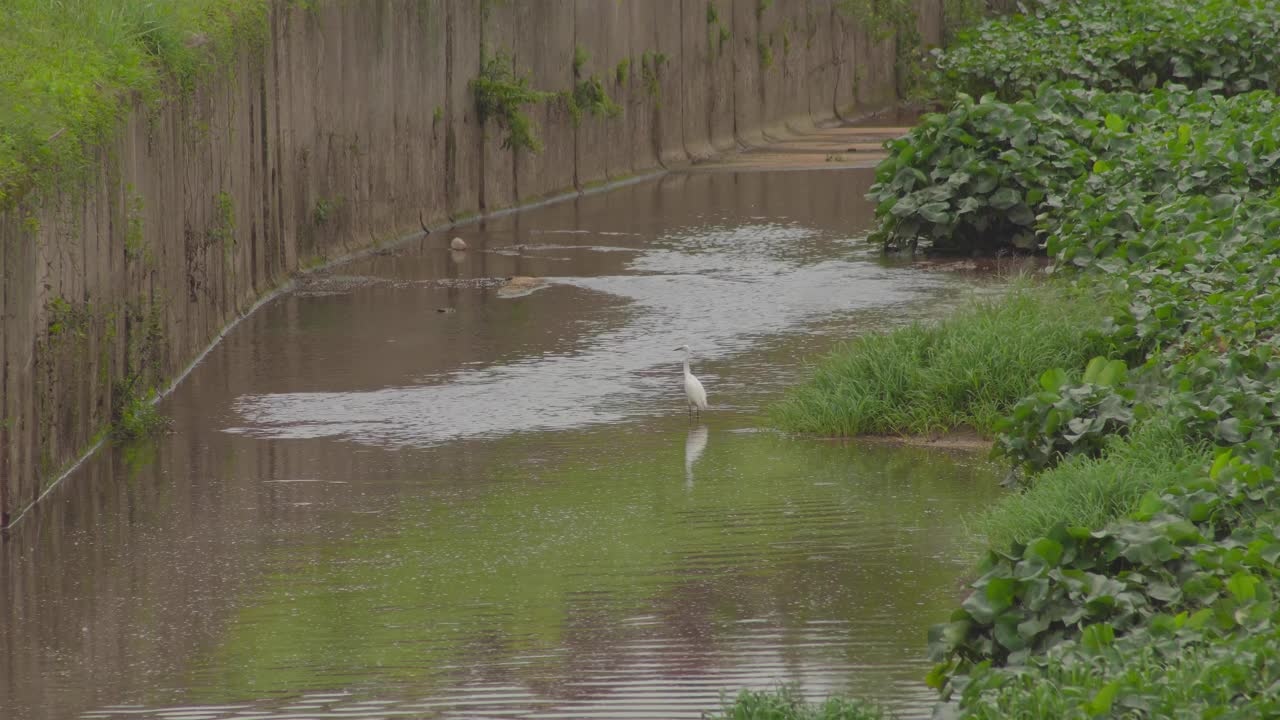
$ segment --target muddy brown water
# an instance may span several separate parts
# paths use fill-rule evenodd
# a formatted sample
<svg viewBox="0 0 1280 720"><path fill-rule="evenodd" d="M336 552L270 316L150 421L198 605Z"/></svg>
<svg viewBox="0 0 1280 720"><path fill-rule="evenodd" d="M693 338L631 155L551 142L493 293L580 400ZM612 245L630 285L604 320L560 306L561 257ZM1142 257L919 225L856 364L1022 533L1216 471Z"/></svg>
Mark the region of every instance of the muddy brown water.
<svg viewBox="0 0 1280 720"><path fill-rule="evenodd" d="M969 281L953 273L884 264L865 246L867 171L672 175L426 237L312 277L241 323L160 406L173 420L173 432L147 445L109 448L91 458L15 529L0 553L0 716L11 718L127 718L179 720L321 718L695 718L718 705L720 691L797 682L809 696L845 691L877 699L905 717L927 715L925 632L954 608L969 561L960 519L998 494L993 468L971 453L791 438L760 430L762 408L805 373L805 362L842 338L936 312L964 291ZM688 342L713 407L699 422L686 417L677 347ZM495 278L545 276L546 286L528 294L500 293ZM471 245L463 254L447 249L454 234Z"/></svg>

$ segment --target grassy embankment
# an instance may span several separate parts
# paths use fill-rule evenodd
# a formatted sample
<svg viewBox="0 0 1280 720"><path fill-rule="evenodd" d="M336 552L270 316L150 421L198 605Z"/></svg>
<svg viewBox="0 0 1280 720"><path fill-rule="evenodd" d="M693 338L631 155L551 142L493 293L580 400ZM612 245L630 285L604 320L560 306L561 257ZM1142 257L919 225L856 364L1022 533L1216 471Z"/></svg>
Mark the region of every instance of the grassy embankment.
<svg viewBox="0 0 1280 720"><path fill-rule="evenodd" d="M1280 605L1280 482L1276 482L1275 431L1280 424L1280 137L1280 7L1250 0L1210 0L1193 8L1171 0L1087 1L991 21L938 55L934 83L946 112L926 116L907 138L893 143L870 194L878 203L878 240L895 249L929 246L940 251L1040 249L1054 257L1057 275L1083 295L1103 286L1121 299L1094 328L1062 321L1083 355L1020 370L1021 391L999 398L1007 415L990 423L992 399L969 393L957 407L939 380L912 381L917 391L902 393L903 379L958 375L962 359L980 377L1007 365L957 353L950 368L928 355L887 349L912 347L920 327L852 343L774 415L786 427L821 432L920 431L962 420L994 434L997 451L1026 472L1023 489L974 520L990 547L971 595L930 637L930 653L938 664L928 678L958 717L1265 717L1280 714ZM934 333L964 337L996 310L964 310ZM881 396L911 401L930 391L944 396L919 410L865 400ZM889 359L915 367L883 369ZM1022 332L1011 324L998 334Z"/></svg>
<svg viewBox="0 0 1280 720"><path fill-rule="evenodd" d="M150 104L191 90L201 75L226 63L246 44L265 40L268 0L7 0L0 5L0 209L10 207L28 195L78 179L89 167L91 149L113 133L139 98Z"/></svg>

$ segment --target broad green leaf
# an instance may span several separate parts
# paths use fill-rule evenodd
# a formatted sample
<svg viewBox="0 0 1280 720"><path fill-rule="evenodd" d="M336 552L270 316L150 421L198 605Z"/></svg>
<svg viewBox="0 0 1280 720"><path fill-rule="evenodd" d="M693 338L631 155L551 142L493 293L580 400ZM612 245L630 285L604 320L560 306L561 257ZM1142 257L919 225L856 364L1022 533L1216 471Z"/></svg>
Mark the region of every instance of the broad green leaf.
<svg viewBox="0 0 1280 720"><path fill-rule="evenodd" d="M1046 392L1056 392L1068 383L1068 377L1066 371L1060 368L1054 368L1044 372L1039 379L1039 384Z"/></svg>
<svg viewBox="0 0 1280 720"><path fill-rule="evenodd" d="M989 199L989 204L994 208L998 210L1006 210L1022 202L1021 194L1015 188L1003 187L992 193Z"/></svg>
<svg viewBox="0 0 1280 720"><path fill-rule="evenodd" d="M1103 368L1105 368L1108 362L1106 358L1102 356L1096 356L1091 359L1086 367L1083 378L1083 382L1089 384L1097 383L1097 379Z"/></svg>
<svg viewBox="0 0 1280 720"><path fill-rule="evenodd" d="M1119 690L1121 681L1118 679L1110 682L1097 692L1091 700L1085 704L1084 708L1087 713L1094 716L1108 714L1110 712L1116 696Z"/></svg>
<svg viewBox="0 0 1280 720"><path fill-rule="evenodd" d="M1257 596L1256 586L1259 582L1258 578L1253 576L1246 571L1236 572L1228 581L1226 585L1227 589L1238 602L1252 602Z"/></svg>

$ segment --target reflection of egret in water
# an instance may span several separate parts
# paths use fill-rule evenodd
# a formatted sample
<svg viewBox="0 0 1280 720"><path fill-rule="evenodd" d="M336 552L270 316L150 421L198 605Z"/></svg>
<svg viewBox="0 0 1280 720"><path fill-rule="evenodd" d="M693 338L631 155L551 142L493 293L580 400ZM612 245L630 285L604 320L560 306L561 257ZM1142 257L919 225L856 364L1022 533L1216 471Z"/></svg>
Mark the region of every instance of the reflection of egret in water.
<svg viewBox="0 0 1280 720"><path fill-rule="evenodd" d="M701 457L706 447L708 436L708 429L704 424L689 429L686 441L685 452L685 469L686 487L693 487L693 466Z"/></svg>

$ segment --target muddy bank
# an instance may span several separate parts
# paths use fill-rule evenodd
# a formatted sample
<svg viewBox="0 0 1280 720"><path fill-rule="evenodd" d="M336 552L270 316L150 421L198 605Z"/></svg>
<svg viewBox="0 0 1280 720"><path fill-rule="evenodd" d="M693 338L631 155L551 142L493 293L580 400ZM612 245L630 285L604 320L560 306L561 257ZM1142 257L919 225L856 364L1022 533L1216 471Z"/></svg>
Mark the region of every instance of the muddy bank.
<svg viewBox="0 0 1280 720"><path fill-rule="evenodd" d="M417 230L420 220L435 225L713 154L814 127L815 122L886 105L894 99L894 40L876 42L825 0L764 4L751 0L721 1L713 23L702 0L618 3L565 0L507 3L466 0L389 0L377 3L316 2L311 10L281 4L271 15L267 46L244 53L231 72L210 80L188 99L153 111L136 110L112 143L98 150L96 172L83 184L0 216L0 395L0 526L9 523L100 435L128 396L165 386L237 317L299 270ZM610 120L587 116L576 126L563 100L531 109L546 149L540 156L503 149L499 128L479 124L468 83L477 76L483 48L506 51L540 90L572 89L576 49L586 52L585 75L597 75L624 113ZM923 3L921 31L928 43L940 35L941 3Z"/></svg>

